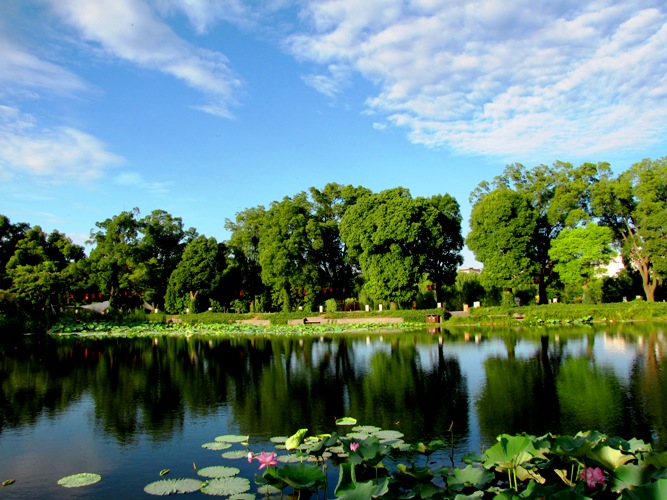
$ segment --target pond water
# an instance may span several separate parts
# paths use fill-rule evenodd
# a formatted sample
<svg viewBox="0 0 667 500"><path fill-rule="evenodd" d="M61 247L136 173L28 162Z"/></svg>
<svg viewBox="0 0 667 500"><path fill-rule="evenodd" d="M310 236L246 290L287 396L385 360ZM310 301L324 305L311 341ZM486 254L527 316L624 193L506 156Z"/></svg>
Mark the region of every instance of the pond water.
<svg viewBox="0 0 667 500"><path fill-rule="evenodd" d="M2 498L147 498L143 486L159 479L160 469L170 469L169 478L196 477L192 466L223 465L221 453L201 447L218 436L230 434L250 435L250 450L272 450L269 437L290 435L304 427L312 434L335 431L334 419L351 415L361 424L399 430L409 443L442 438L454 445L441 459L459 461L464 452L482 452L500 433L572 433L592 429L626 438L637 437L653 443L655 449L667 449L667 339L664 322L562 328L421 330L397 333L373 333L320 336L171 336L128 338L22 336L4 339L0 345L0 481L15 479L15 483L0 490ZM70 490L56 485L59 478L83 471L103 475L99 484ZM239 459L233 465L251 479L258 464Z"/></svg>

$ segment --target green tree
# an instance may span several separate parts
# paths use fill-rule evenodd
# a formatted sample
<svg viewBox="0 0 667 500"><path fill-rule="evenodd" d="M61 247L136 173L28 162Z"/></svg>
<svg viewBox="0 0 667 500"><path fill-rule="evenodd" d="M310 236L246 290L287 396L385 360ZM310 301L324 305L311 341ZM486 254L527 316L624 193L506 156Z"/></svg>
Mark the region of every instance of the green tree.
<svg viewBox="0 0 667 500"><path fill-rule="evenodd" d="M667 277L667 191L667 156L654 161L646 159L634 165L614 179L606 179L598 184L593 192L592 203L601 225L610 227L621 247L621 252L627 268L636 268L641 275L643 288L647 301L654 301L659 282Z"/></svg>
<svg viewBox="0 0 667 500"><path fill-rule="evenodd" d="M17 244L24 236L26 232L31 227L26 223L20 223L12 224L9 218L0 214L0 289L8 289L11 285L11 280L6 273L6 266L10 259L13 255Z"/></svg>
<svg viewBox="0 0 667 500"><path fill-rule="evenodd" d="M228 269L226 273L227 293L226 301L230 302L236 300L243 302L248 302L250 309L258 311L264 307L256 302L264 293L265 288L261 277L262 273L259 244L260 240L260 231L266 216L266 210L264 206L257 206L237 213L234 222L226 218L225 227L232 234L227 244L228 252Z"/></svg>
<svg viewBox="0 0 667 500"><path fill-rule="evenodd" d="M197 309L197 300L210 296L216 287L226 266L226 250L224 245L220 244L212 237L208 238L202 235L193 240L186 246L181 260L171 275L169 280L165 306L168 311L177 312L187 307L194 313Z"/></svg>
<svg viewBox="0 0 667 500"><path fill-rule="evenodd" d="M71 239L55 230L48 236L38 225L26 231L23 238L16 244L15 251L6 266L7 272L12 281L10 291L14 292L21 306L35 311L59 306L64 292L73 285L72 279L76 262L84 258L84 249L79 245L74 244Z"/></svg>
<svg viewBox="0 0 667 500"><path fill-rule="evenodd" d="M273 202L260 229L259 249L263 283L271 289L274 305L284 310L289 310L296 304L313 305L315 289L318 285L318 264L314 259L312 242L308 234L308 223L311 219L311 204L303 191L292 197L286 197L280 202Z"/></svg>
<svg viewBox="0 0 667 500"><path fill-rule="evenodd" d="M358 259L366 289L374 299L405 304L413 300L417 293L417 286L423 273L430 273L434 282L441 280L446 284L453 282L460 257L456 257L462 245L458 210L449 198L413 199L406 188L397 188L364 196L344 213L340 226L341 239L348 247L351 256Z"/></svg>
<svg viewBox="0 0 667 500"><path fill-rule="evenodd" d="M562 162L555 162L553 166L538 165L530 170L520 164L508 165L502 175L496 177L492 183L483 182L470 194L475 220L471 217L471 227L484 225L475 209L487 196L496 191L510 191L522 195L523 202L508 194L502 195L514 210L518 208L517 203L526 205L516 214L522 218L512 222L513 232L508 232L507 236L517 238L516 242L508 241L507 245L519 247L511 252L516 259L513 275L509 280L506 273L512 258L505 253L498 278L509 286L516 282L537 284L539 303L547 303L547 288L554 277L549 252L551 243L565 227L573 227L592 218L591 200L593 188L600 180L607 179L611 172L607 163L585 163L578 167ZM487 244L493 247L503 244L495 238L487 238L475 233L470 241L484 257L476 256L487 268L486 258L493 258L493 248L485 249ZM497 271L488 271L486 279L498 280L493 276ZM492 204L499 209L503 201L495 198ZM527 240L529 233L527 225L533 227L532 239ZM483 211L492 216L488 208Z"/></svg>
<svg viewBox="0 0 667 500"><path fill-rule="evenodd" d="M133 307L140 305L139 295L145 285L146 279L145 269L142 265L141 253L139 248L140 236L139 209L135 208L130 211L125 211L118 215L95 224L99 231L92 232L87 243L95 245L89 256L91 277L91 284L96 286L109 298L110 308Z"/></svg>
<svg viewBox="0 0 667 500"><path fill-rule="evenodd" d="M154 210L152 213L139 221L139 229L141 236L138 249L139 255L139 264L143 271L141 291L144 299L155 307L163 306L170 276L180 262L184 249L188 243L197 237L197 233L194 228L184 229L181 217L174 217L163 210Z"/></svg>
<svg viewBox="0 0 667 500"><path fill-rule="evenodd" d="M554 263L554 269L563 283L572 286L581 286L585 297L589 282L602 267L608 264L615 254L611 246L613 241L613 233L609 228L592 223L588 223L585 227L565 228L553 241L548 254Z"/></svg>

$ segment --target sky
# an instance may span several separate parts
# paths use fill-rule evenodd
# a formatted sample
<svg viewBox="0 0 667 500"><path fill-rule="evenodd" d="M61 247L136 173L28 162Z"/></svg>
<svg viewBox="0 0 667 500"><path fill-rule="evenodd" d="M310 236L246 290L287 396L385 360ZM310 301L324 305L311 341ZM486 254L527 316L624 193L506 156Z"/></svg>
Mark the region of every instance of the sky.
<svg viewBox="0 0 667 500"><path fill-rule="evenodd" d="M0 214L50 232L57 229L82 245L100 222L137 207L142 217L159 208L183 220L184 226L222 241L230 237L223 224L239 212L333 182L363 186L375 192L400 186L409 189L413 197L449 193L459 201L467 235L471 192L481 181L490 181L509 164L608 162L617 174L643 159L667 156L667 4L662 0L413 0L0 0ZM470 250L464 250L464 266L479 266Z"/></svg>

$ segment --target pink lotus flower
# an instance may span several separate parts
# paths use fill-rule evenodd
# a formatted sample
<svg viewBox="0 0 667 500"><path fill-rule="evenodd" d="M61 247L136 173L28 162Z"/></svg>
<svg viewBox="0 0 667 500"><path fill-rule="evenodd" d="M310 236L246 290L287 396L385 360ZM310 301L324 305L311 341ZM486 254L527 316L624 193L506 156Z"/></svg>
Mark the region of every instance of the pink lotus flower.
<svg viewBox="0 0 667 500"><path fill-rule="evenodd" d="M356 452L356 451L359 447L359 443L355 442L354 442L350 444L350 449L352 452Z"/></svg>
<svg viewBox="0 0 667 500"><path fill-rule="evenodd" d="M276 455L274 452L269 453L261 452L259 456L255 457L260 463L259 469L261 470L266 467L271 467L277 465L278 463Z"/></svg>
<svg viewBox="0 0 667 500"><path fill-rule="evenodd" d="M249 463L251 463L254 457L254 455L253 453L249 451L247 455L247 459Z"/></svg>
<svg viewBox="0 0 667 500"><path fill-rule="evenodd" d="M585 480L589 488L595 488L597 484L604 484L605 480L604 472L598 467L590 467L581 471L580 475L581 479Z"/></svg>

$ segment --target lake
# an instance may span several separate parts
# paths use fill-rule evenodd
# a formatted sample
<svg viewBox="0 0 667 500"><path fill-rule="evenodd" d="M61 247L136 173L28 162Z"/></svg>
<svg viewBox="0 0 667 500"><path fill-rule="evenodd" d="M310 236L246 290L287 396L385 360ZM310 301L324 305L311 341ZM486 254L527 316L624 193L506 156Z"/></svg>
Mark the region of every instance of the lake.
<svg viewBox="0 0 667 500"><path fill-rule="evenodd" d="M15 483L0 489L2 498L148 498L143 486L159 479L161 469L171 469L168 478L195 477L194 468L223 464L220 452L201 447L222 435L249 435L251 451L272 451L271 436L288 436L305 427L312 434L334 431L336 418L352 416L361 424L401 431L408 443L443 438L454 446L439 459L459 463L463 453L483 451L500 433L570 434L589 429L627 438L636 437L653 443L654 449L667 449L667 380L665 323L630 323L626 324L536 328L489 328L423 329L407 332L324 335L168 336L127 338L16 336L0 342L0 481L15 479ZM102 481L84 488L67 489L57 485L59 478L81 472L100 473ZM241 458L234 463L250 479L258 467ZM199 491L187 497L204 497Z"/></svg>

